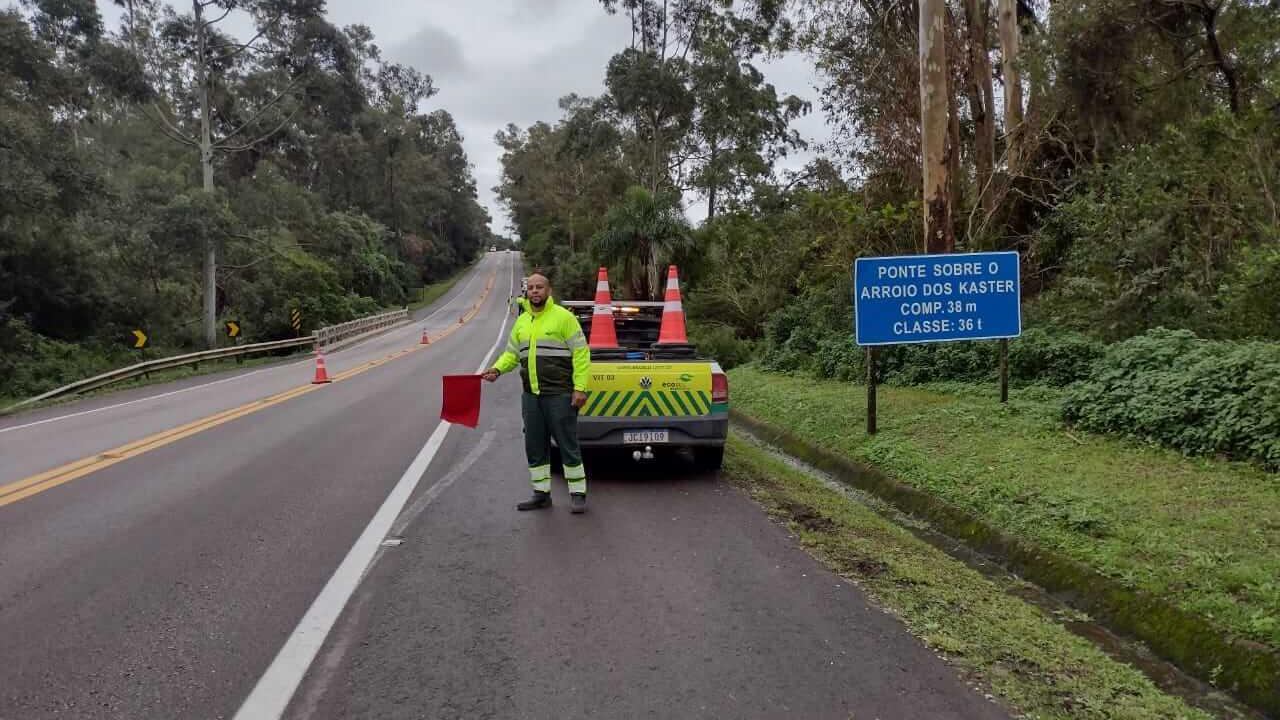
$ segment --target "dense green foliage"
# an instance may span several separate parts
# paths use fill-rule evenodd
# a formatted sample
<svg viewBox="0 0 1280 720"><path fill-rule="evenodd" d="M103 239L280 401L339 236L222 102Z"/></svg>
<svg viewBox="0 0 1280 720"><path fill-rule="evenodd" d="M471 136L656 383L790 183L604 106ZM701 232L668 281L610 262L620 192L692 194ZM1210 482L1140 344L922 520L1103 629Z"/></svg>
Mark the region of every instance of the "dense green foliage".
<svg viewBox="0 0 1280 720"><path fill-rule="evenodd" d="M126 361L130 329L143 328L160 350L201 346L201 271L208 246L217 251L217 317L239 320L248 341L290 336L289 312L302 310L304 331L408 302L411 289L448 276L472 260L491 237L456 126L447 111L420 112L420 103L436 92L429 75L383 60L367 27L336 28L326 20L324 2L203 2L213 17L194 19L190 5L135 1L123 27L106 28L95 1L24 0L20 8L0 10L0 378L6 395L26 394L82 377L89 369ZM200 62L195 30L202 25L219 48L237 47L214 20L231 6L250 11L262 34L252 47ZM201 134L199 73L207 76L213 183L202 181L200 149L190 143Z"/></svg>
<svg viewBox="0 0 1280 720"><path fill-rule="evenodd" d="M604 0L605 9L629 15L636 40L601 70L608 93L597 99L565 98L561 120L503 133L503 197L530 256L580 293L588 293L592 262L610 264L616 287L637 297L653 294L635 270L680 262L688 312L707 351L733 365L753 357L770 370L851 381L866 378L866 354L853 340L850 268L855 257L919 253L922 247L918 8L915 3L802 0L782 14L776 2ZM1060 5L1020 2L1024 107L1016 134L996 108L990 78L1005 83L991 3L976 0L949 8L950 165L947 192L958 250L1018 250L1022 258L1026 335L1010 343L1009 370L1014 385L1076 386L1071 396L1103 413L1110 385L1097 379L1113 362L1106 346L1163 327L1185 329L1217 340L1280 342L1280 11L1261 0L1219 4L1196 0L1152 4L1138 0ZM1232 414L1233 428L1204 426L1206 405L1193 393L1115 402L1164 404L1147 425L1126 426L1123 416L1089 417L1089 427L1140 434L1191 452L1220 452L1270 461L1268 426ZM770 51L799 49L817 60L819 101L835 137L799 172L775 173L774 160L802 144L787 128L808 105L797 98L779 99L751 64ZM881 348L880 380L901 385L951 381L995 382L1000 345L985 342ZM1237 375L1240 350L1202 356L1198 373L1215 377L1221 413L1269 389ZM688 233L643 204L679 193L708 200L709 212L701 226ZM732 146L732 163L716 149ZM1275 352L1255 343L1249 353Z"/></svg>
<svg viewBox="0 0 1280 720"><path fill-rule="evenodd" d="M1272 469L1280 469L1280 347L1273 343L1210 341L1199 339L1188 331L1156 330L1111 346L1088 379L1073 386L1065 397L1064 412L1066 419L1086 429L1114 433L1165 444L1190 454L1205 454L1257 460Z"/></svg>
<svg viewBox="0 0 1280 720"><path fill-rule="evenodd" d="M725 370L730 369L746 363L753 359L754 347L752 343L739 340L731 327L719 324L701 324L695 323L688 326L689 341L698 347L701 353L718 361Z"/></svg>
<svg viewBox="0 0 1280 720"><path fill-rule="evenodd" d="M112 360L119 362L127 356L127 350L100 348L89 349L70 343L51 339L33 332L20 320L11 320L3 327L6 334L6 351L0 354L0 378L4 378L4 388L0 395L4 402L14 401L35 395L62 383L64 378L86 378L112 369Z"/></svg>
<svg viewBox="0 0 1280 720"><path fill-rule="evenodd" d="M1280 181L1280 140L1276 117L1258 115L1240 121L1223 111L1164 129L1158 138L1116 158L1112 163L1089 171L1033 236L1034 246L1046 256L1040 263L1064 265L1039 314L1052 323L1091 331L1110 339L1124 338L1157 325L1189 329L1208 337L1280 339L1280 222L1274 194Z"/></svg>

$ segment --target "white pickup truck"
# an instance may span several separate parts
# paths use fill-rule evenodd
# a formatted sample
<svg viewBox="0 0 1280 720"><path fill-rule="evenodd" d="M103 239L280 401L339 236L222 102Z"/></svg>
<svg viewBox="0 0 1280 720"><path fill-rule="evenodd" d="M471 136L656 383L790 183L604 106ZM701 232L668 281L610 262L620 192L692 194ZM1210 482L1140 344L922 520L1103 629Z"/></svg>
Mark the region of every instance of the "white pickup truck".
<svg viewBox="0 0 1280 720"><path fill-rule="evenodd" d="M729 392L727 376L716 361L700 358L692 345L657 345L663 307L662 302L625 302L613 304L613 314L619 348L592 349L592 367L587 402L579 412L578 429L583 449L629 449L645 458L652 458L654 451L689 447L700 470L716 471L721 467L728 432ZM568 301L561 303L575 313L586 334L590 336L594 302Z"/></svg>

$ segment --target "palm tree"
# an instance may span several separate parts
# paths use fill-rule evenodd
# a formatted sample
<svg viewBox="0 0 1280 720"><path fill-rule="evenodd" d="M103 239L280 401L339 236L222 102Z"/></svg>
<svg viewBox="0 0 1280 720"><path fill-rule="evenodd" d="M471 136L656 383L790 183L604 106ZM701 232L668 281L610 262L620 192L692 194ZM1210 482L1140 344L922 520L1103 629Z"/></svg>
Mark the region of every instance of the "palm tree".
<svg viewBox="0 0 1280 720"><path fill-rule="evenodd" d="M634 299L657 299L656 291L659 287L659 268L677 252L688 247L692 243L689 223L685 217L678 196L673 193L652 193L641 186L631 186L626 192L621 202L611 207L607 214L604 228L595 236L594 241L597 252L606 263L623 267Z"/></svg>

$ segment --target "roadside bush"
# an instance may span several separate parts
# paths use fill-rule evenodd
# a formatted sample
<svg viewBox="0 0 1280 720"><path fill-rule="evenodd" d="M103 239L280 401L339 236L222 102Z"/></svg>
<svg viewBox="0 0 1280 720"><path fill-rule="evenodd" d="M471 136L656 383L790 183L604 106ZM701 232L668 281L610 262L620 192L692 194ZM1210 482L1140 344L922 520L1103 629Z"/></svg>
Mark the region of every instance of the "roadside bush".
<svg viewBox="0 0 1280 720"><path fill-rule="evenodd" d="M1220 293L1222 308L1220 312L1221 331L1234 338L1253 339L1280 338L1280 278L1280 228L1276 228L1269 246L1242 250L1233 272L1224 283Z"/></svg>
<svg viewBox="0 0 1280 720"><path fill-rule="evenodd" d="M14 318L0 325L0 331L5 338L0 354L0 395L16 399L31 397L72 382L99 374L123 363L121 359L112 357L105 351L49 338L32 331L24 321Z"/></svg>
<svg viewBox="0 0 1280 720"><path fill-rule="evenodd" d="M1068 331L1050 331L1040 328L1032 328L1025 331L1022 336L1010 342L1009 355L1009 374L1012 379L1022 383L1038 383L1056 386L1065 386L1089 376L1097 360L1103 355L1105 348L1103 344L1080 333Z"/></svg>
<svg viewBox="0 0 1280 720"><path fill-rule="evenodd" d="M851 333L828 335L820 341L813 359L814 371L820 378L846 381L864 381L866 372L865 349L857 345L855 337Z"/></svg>
<svg viewBox="0 0 1280 720"><path fill-rule="evenodd" d="M791 373L809 372L813 370L816 351L824 336L817 330L807 325L803 325L792 329L783 342L769 342L762 361L766 368L774 372Z"/></svg>
<svg viewBox="0 0 1280 720"><path fill-rule="evenodd" d="M1216 455L1259 461L1270 470L1280 469L1280 344L1269 342L1204 341L1188 331L1157 329L1109 347L1088 378L1070 387L1064 400L1063 418L1090 431L1114 433L1166 445L1189 455Z"/></svg>
<svg viewBox="0 0 1280 720"><path fill-rule="evenodd" d="M726 371L753 360L754 344L737 337L733 328L722 324L708 324L694 323L689 326L689 340L698 347L700 355L717 361Z"/></svg>
<svg viewBox="0 0 1280 720"><path fill-rule="evenodd" d="M786 303L771 314L765 324L765 347L762 358L764 367L775 372L791 373L815 371L815 356L821 343L827 338L851 336L850 294L839 288L808 289L800 296Z"/></svg>
<svg viewBox="0 0 1280 720"><path fill-rule="evenodd" d="M879 357L880 376L886 383L901 385L914 385L947 381L979 381L997 377L999 363L998 344L994 342L962 342L895 346L883 350Z"/></svg>
<svg viewBox="0 0 1280 720"><path fill-rule="evenodd" d="M590 301L594 299L599 265L589 252L570 252L568 248L561 248L556 251L556 262L549 270L555 295L558 300ZM610 273L615 293L623 287L619 282L623 276Z"/></svg>

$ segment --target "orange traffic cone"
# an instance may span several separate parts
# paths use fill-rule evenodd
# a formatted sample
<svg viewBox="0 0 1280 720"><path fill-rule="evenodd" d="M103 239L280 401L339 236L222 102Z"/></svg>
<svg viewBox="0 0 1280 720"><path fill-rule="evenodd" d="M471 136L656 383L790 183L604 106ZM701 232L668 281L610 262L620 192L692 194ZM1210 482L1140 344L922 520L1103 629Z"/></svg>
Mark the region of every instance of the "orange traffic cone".
<svg viewBox="0 0 1280 720"><path fill-rule="evenodd" d="M618 344L613 316L611 298L606 267L599 268L589 346L593 348L617 348Z"/></svg>
<svg viewBox="0 0 1280 720"><path fill-rule="evenodd" d="M660 332L657 344L684 344L688 343L679 285L677 267L672 264L669 268Z"/></svg>
<svg viewBox="0 0 1280 720"><path fill-rule="evenodd" d="M312 384L326 384L333 381L328 377L324 355L319 347L316 348L316 357L315 376Z"/></svg>
<svg viewBox="0 0 1280 720"><path fill-rule="evenodd" d="M425 327L423 330L420 345L429 345L430 343L428 333Z"/></svg>

